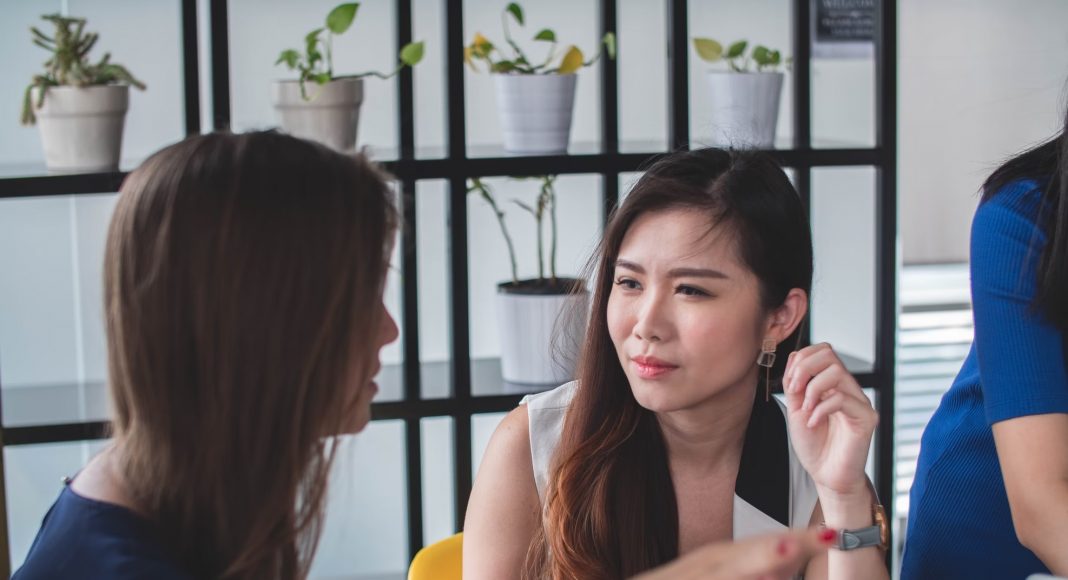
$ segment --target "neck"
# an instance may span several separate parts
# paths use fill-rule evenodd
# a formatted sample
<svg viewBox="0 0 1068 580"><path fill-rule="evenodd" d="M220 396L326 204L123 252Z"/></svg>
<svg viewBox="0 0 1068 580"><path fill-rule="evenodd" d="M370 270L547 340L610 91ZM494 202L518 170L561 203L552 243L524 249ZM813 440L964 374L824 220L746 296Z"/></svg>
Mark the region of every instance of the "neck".
<svg viewBox="0 0 1068 580"><path fill-rule="evenodd" d="M119 467L122 463L122 447L121 442L115 442L90 460L70 484L71 489L79 495L94 500L114 504L144 515L142 510L138 509L129 492L122 476Z"/></svg>
<svg viewBox="0 0 1068 580"><path fill-rule="evenodd" d="M694 407L682 410L657 414L667 449L669 462L673 470L681 469L692 472L705 473L737 468L743 448L747 426L752 412L754 397L752 389L745 387L753 381L747 381L724 391Z"/></svg>

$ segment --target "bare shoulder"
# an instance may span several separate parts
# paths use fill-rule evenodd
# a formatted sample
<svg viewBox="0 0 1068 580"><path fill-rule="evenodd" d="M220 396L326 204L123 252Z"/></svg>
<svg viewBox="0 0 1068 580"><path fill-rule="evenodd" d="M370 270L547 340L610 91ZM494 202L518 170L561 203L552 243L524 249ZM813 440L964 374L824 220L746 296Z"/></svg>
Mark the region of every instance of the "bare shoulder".
<svg viewBox="0 0 1068 580"><path fill-rule="evenodd" d="M528 412L524 404L509 413L497 427L486 449L470 497L464 525L463 572L465 580L488 578L519 577L531 541L540 521L540 502L534 480L530 446Z"/></svg>

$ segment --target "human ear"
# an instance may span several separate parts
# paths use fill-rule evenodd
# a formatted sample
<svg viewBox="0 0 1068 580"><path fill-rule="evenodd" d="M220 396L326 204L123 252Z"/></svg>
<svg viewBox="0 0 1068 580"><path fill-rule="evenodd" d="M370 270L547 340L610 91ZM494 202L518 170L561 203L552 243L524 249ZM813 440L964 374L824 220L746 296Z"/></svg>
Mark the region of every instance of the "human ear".
<svg viewBox="0 0 1068 580"><path fill-rule="evenodd" d="M764 337L775 340L778 344L791 335L799 326L807 314L808 302L808 295L803 289L795 288L789 292L782 305L769 312L766 322Z"/></svg>

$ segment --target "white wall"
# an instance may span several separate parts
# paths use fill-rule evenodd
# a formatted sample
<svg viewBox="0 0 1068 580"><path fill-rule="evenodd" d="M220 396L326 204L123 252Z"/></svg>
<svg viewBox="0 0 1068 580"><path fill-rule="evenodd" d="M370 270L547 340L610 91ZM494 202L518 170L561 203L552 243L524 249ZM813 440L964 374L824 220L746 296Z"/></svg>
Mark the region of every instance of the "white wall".
<svg viewBox="0 0 1068 580"><path fill-rule="evenodd" d="M1057 132L1063 117L1063 86L1068 74L1068 3L1058 0L1030 0L1026 2L1006 2L999 0L903 0L900 4L899 37L899 178L901 235L905 263L961 262L968 259L968 233L980 184L1002 159Z"/></svg>

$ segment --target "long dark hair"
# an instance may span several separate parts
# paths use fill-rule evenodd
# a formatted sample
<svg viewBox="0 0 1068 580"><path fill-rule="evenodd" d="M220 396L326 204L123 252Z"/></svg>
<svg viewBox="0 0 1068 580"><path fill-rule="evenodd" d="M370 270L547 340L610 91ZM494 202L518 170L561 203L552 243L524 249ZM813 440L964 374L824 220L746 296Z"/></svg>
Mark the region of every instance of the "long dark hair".
<svg viewBox="0 0 1068 580"><path fill-rule="evenodd" d="M1068 334L1068 112L1066 112L1063 129L1059 135L1009 159L990 175L983 185L982 202L987 201L1012 182L1023 179L1037 180L1044 184L1038 219L1038 223L1046 235L1046 243L1040 256L1036 276L1036 291L1033 307L1042 314L1063 333Z"/></svg>
<svg viewBox="0 0 1068 580"><path fill-rule="evenodd" d="M343 432L361 402L352 385L367 385L374 366L373 340L379 325L381 292L388 262L387 249L397 221L387 178L362 157L345 156L309 142L270 132L237 135L215 134L192 137L155 154L125 179L108 234L105 262L105 304L113 426L120 453L120 474L137 508L153 521L164 544L186 571L199 578L248 579L305 578L319 538L325 496L334 449L323 437Z"/></svg>
<svg viewBox="0 0 1068 580"><path fill-rule="evenodd" d="M706 149L668 154L650 167L613 214L589 269L594 285L589 328L578 366L579 386L565 419L561 440L553 459L545 503L544 520L532 543L527 561L527 575L536 578L617 578L630 576L676 558L678 551L678 512L664 444L656 416L635 401L607 328L607 309L616 258L626 233L638 217L649 212L686 207L704 212L717 227L728 227L736 239L741 258L759 279L762 305L769 310L782 305L791 289L811 290L813 259L809 220L799 197L781 168L766 153ZM774 376L781 377L786 356L779 356ZM798 331L783 344L795 345Z"/></svg>

